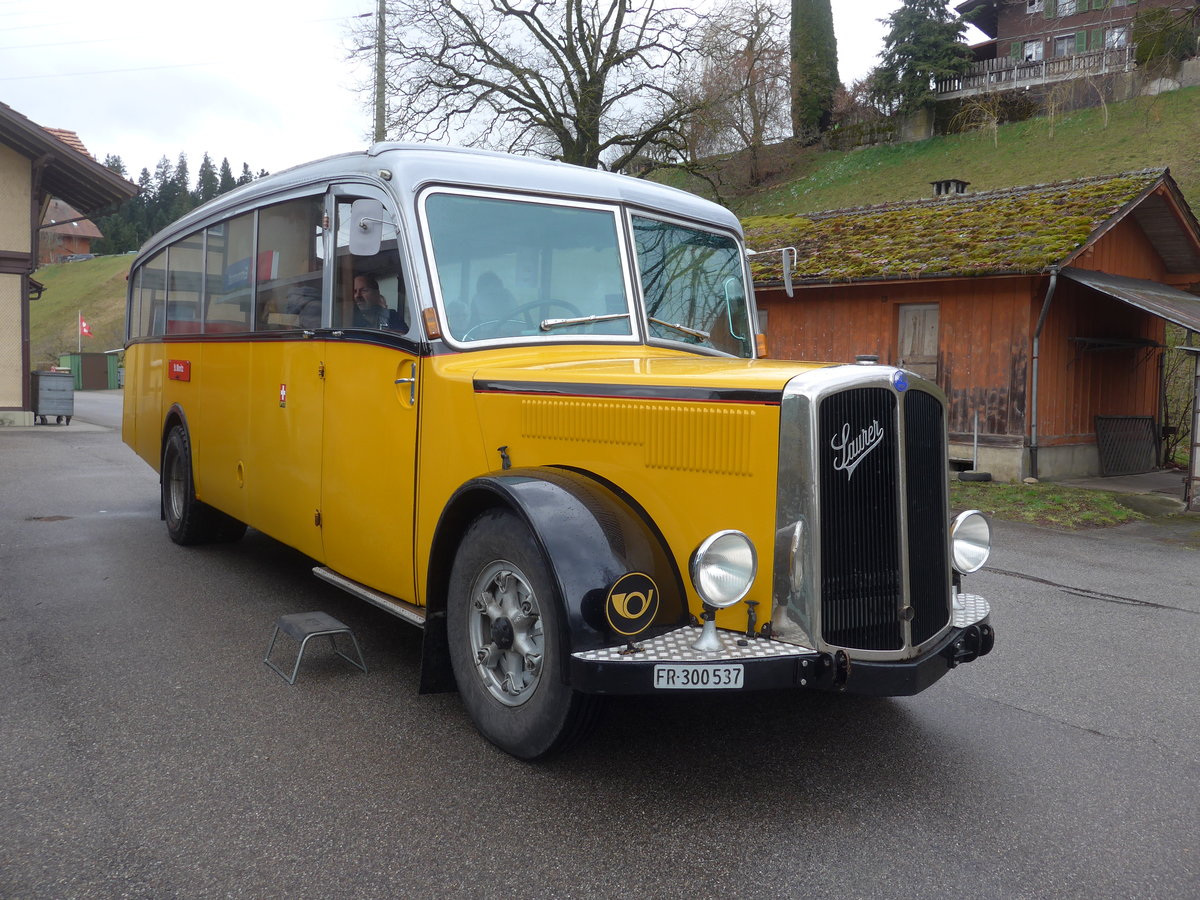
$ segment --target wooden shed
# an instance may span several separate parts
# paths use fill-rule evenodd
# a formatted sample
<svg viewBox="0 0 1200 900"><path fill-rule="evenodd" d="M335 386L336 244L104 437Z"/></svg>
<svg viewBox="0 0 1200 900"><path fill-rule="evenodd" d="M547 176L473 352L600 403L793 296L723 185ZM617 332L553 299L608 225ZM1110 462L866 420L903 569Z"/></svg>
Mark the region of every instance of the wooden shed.
<svg viewBox="0 0 1200 900"><path fill-rule="evenodd" d="M1156 465L1162 413L1162 363L1166 321L1200 332L1200 290L1200 225L1167 170L1156 170L797 216L752 217L744 221L748 247L761 251L788 245L797 249L794 297L783 291L780 254L762 254L751 263L771 357L850 361L865 353L936 381L949 395L951 457L970 458L978 446L979 468L1007 481L1032 476L1049 479L1148 470Z"/></svg>

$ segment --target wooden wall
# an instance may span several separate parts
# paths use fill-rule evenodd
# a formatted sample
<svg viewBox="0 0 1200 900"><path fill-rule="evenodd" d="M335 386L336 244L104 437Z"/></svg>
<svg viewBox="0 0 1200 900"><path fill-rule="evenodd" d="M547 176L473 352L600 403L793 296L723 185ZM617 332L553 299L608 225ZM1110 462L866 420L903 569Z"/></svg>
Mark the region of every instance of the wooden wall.
<svg viewBox="0 0 1200 900"><path fill-rule="evenodd" d="M938 382L950 400L949 431L954 442L972 438L974 415L978 412L981 445L1023 447L1030 432L1033 336L1049 282L1048 274L798 287L794 299L775 288L757 291L759 307L766 311L769 356L788 359L853 362L857 354L876 354L883 364L898 364L899 306L912 303L935 303L939 305ZM1045 446L1094 442L1096 415L1158 415L1161 348L1144 346L1104 349L1076 338L1140 341L1162 345L1166 323L1153 315L1060 277L1042 335L1039 374L1039 442ZM1154 281L1165 279L1165 266L1133 219L1121 221L1071 264L1079 267Z"/></svg>
<svg viewBox="0 0 1200 900"><path fill-rule="evenodd" d="M1096 415L1157 415L1159 399L1159 363L1162 351L1160 347L1138 346L1107 348L1073 338L1141 340L1161 345L1164 337L1164 321L1120 301L1061 278L1042 334L1039 379L1039 444L1048 445L1093 442Z"/></svg>
<svg viewBox="0 0 1200 900"><path fill-rule="evenodd" d="M1161 346L1102 349L1072 338L1111 338L1164 344L1166 323L1160 318L1061 277L1041 338L1042 357L1039 376L1039 442L1046 445L1093 442L1096 415L1159 415ZM1161 259L1136 222L1126 218L1071 263L1075 267L1153 281L1163 280L1167 273ZM1034 325L1041 306L1037 301L1033 313Z"/></svg>
<svg viewBox="0 0 1200 900"><path fill-rule="evenodd" d="M980 432L989 444L1021 445L1026 431L1026 395L1029 337L1028 309L1032 278L1008 277L824 286L799 289L791 300L781 290L762 290L757 293L760 308L767 310L769 355L776 358L852 362L858 354L876 354L882 363L896 365L900 305L932 302L939 305L938 382L950 398L950 432L961 439L972 434L974 413L978 411Z"/></svg>

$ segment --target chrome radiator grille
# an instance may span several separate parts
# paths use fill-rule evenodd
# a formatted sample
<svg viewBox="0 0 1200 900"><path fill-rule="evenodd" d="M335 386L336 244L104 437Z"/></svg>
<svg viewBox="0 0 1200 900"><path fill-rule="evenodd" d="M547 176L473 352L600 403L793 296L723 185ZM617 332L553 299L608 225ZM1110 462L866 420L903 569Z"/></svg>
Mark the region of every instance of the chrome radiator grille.
<svg viewBox="0 0 1200 900"><path fill-rule="evenodd" d="M822 638L831 645L872 650L900 650L903 646L902 619L898 616L902 603L901 540L900 530L896 394L885 388L861 388L830 395L820 404L818 435L825 437L827 446L820 447L819 498Z"/></svg>
<svg viewBox="0 0 1200 900"><path fill-rule="evenodd" d="M785 438L794 438L798 455L790 485L781 477L779 526L783 535L795 520L807 521L813 536L812 569L815 579L789 600L789 618L826 646L901 656L939 634L950 620L946 438L944 404L938 389L925 383L909 388L903 375L882 367L851 372L847 367L815 375L807 385L798 378L784 429Z"/></svg>
<svg viewBox="0 0 1200 900"><path fill-rule="evenodd" d="M947 556L947 482L948 466L943 407L931 394L911 389L904 396L905 467L907 487L908 556L911 605L913 612L911 641L920 644L932 637L944 627L950 614L948 599L950 592Z"/></svg>

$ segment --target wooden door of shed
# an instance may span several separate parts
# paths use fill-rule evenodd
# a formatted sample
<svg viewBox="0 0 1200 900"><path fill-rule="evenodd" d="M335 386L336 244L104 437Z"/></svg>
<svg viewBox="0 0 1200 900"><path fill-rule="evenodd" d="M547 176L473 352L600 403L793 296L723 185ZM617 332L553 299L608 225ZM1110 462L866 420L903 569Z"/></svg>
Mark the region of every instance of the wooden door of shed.
<svg viewBox="0 0 1200 900"><path fill-rule="evenodd" d="M897 355L898 364L936 383L938 373L939 305L935 304L904 304L899 306L899 321Z"/></svg>

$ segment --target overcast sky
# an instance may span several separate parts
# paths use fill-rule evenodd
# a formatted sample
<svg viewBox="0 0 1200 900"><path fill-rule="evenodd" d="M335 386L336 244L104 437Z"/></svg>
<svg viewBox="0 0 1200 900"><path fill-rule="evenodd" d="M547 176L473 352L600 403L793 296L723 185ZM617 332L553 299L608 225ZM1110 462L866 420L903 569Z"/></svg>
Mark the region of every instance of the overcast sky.
<svg viewBox="0 0 1200 900"><path fill-rule="evenodd" d="M315 158L366 146L374 120L357 88L371 73L347 61L350 22L356 15L373 13L375 0L204 0L197 2L126 0L110 3L81 0L0 0L0 100L40 125L75 131L98 160L109 154L121 155L133 180L143 167L151 169L164 154L174 163L181 151L187 154L193 183L204 151L218 163L227 156L236 176L244 163L273 172ZM877 63L884 28L877 22L899 6L899 0L832 0L841 76L848 85Z"/></svg>

